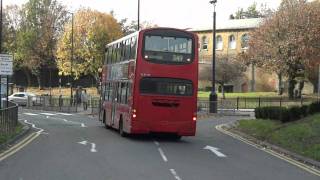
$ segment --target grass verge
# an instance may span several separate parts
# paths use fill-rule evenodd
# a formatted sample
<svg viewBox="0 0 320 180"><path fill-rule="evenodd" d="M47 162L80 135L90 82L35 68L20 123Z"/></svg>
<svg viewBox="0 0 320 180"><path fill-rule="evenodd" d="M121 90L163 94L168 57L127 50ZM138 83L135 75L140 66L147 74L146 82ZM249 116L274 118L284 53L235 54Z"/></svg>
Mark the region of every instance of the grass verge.
<svg viewBox="0 0 320 180"><path fill-rule="evenodd" d="M23 125L19 123L18 124L18 125L15 130L13 134L11 135L6 135L0 134L0 144L6 143L6 142L17 135L22 132L23 128Z"/></svg>
<svg viewBox="0 0 320 180"><path fill-rule="evenodd" d="M313 115L298 121L283 124L277 121L257 119L258 120L241 120L236 128L238 130L254 137L260 140L266 141L272 144L278 145L283 148L301 155L320 161L320 112L319 114Z"/></svg>

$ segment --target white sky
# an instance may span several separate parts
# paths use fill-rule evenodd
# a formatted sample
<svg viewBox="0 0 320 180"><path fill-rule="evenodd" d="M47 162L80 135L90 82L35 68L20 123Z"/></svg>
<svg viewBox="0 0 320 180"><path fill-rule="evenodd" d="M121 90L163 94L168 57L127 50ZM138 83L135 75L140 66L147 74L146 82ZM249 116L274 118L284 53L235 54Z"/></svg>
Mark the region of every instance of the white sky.
<svg viewBox="0 0 320 180"><path fill-rule="evenodd" d="M140 11L140 21L147 21L160 26L183 28L193 28L210 27L212 23L212 16L213 6L209 4L209 0L140 0L141 4ZM114 9L115 14L118 19L127 18L130 20L137 20L137 0L59 0L68 7L69 10L74 11L80 7L88 7L104 12L109 12ZM218 0L216 8L217 14L217 23L228 19L230 14L234 13L240 8L246 9L247 7L255 2L260 6L262 2L272 9L276 9L282 0ZM10 4L16 4L20 5L28 0L3 0L4 6Z"/></svg>

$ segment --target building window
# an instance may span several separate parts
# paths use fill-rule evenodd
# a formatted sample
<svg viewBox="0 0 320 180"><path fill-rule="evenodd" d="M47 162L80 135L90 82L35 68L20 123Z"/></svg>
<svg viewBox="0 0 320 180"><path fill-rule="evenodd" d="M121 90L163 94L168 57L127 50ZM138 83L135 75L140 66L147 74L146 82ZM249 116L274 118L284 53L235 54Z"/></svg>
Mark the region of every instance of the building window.
<svg viewBox="0 0 320 180"><path fill-rule="evenodd" d="M236 40L234 35L230 35L232 36L229 36L229 49L236 49Z"/></svg>
<svg viewBox="0 0 320 180"><path fill-rule="evenodd" d="M249 46L249 35L247 34L243 34L241 38L241 48L243 49L247 49Z"/></svg>
<svg viewBox="0 0 320 180"><path fill-rule="evenodd" d="M203 36L202 39L202 50L208 50L208 38L205 36Z"/></svg>
<svg viewBox="0 0 320 180"><path fill-rule="evenodd" d="M216 38L216 50L222 50L223 48L223 40L221 36L219 34Z"/></svg>

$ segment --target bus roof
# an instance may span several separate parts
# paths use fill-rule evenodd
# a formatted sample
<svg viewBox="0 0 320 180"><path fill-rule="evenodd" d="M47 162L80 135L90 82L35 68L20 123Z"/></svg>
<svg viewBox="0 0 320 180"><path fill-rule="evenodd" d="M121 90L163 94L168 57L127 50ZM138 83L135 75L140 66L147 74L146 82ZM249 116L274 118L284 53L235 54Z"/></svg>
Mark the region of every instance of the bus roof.
<svg viewBox="0 0 320 180"><path fill-rule="evenodd" d="M164 27L153 27L155 28L150 28L137 31L121 38L110 43L105 46L107 47L111 45L119 43L127 39L129 39L138 35L140 33L138 32L145 31L159 29L165 29L170 30L168 29L173 30L182 31L186 33L193 34L195 33L181 29L172 28Z"/></svg>

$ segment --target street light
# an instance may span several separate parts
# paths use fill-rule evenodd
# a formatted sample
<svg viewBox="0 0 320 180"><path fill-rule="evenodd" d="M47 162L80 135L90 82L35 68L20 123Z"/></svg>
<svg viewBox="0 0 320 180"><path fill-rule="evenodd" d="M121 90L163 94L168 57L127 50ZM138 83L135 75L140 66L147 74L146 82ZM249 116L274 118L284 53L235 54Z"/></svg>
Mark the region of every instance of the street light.
<svg viewBox="0 0 320 180"><path fill-rule="evenodd" d="M140 28L140 0L138 0L138 15L137 26L138 24L137 29L139 32Z"/></svg>
<svg viewBox="0 0 320 180"><path fill-rule="evenodd" d="M72 24L71 39L71 54L70 67L70 71L71 81L69 82L70 86L70 99L71 97L70 101L72 105L73 101L73 68L74 52L74 13L72 12L66 12L72 15Z"/></svg>
<svg viewBox="0 0 320 180"><path fill-rule="evenodd" d="M213 10L213 28L212 32L213 36L213 40L212 57L212 86L210 95L209 99L210 103L209 107L210 113L217 113L217 94L215 88L215 70L216 52L216 17L216 13L215 9L217 1L218 0L211 0L210 3L211 4L212 4L214 9Z"/></svg>

